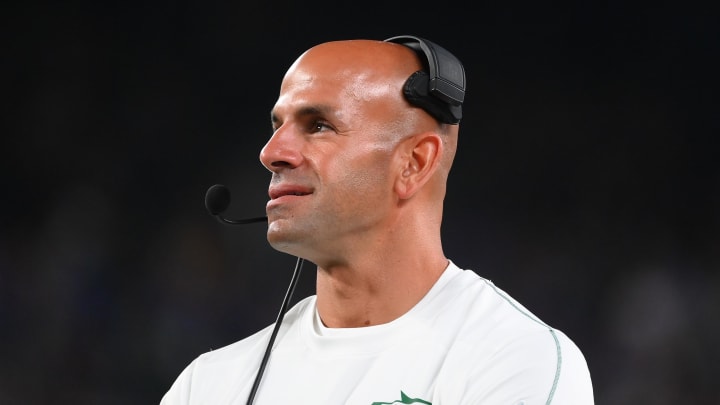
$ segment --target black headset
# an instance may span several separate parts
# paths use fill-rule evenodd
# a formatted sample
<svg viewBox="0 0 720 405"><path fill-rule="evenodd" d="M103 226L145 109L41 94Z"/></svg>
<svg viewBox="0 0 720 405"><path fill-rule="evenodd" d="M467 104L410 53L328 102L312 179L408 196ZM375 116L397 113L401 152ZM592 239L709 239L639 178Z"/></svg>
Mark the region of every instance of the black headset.
<svg viewBox="0 0 720 405"><path fill-rule="evenodd" d="M389 38L383 41L401 44L413 49L418 55L427 71L421 70L414 73L408 78L403 88L404 97L412 104L423 109L440 122L451 124L458 124L462 117L462 104L464 100L466 85L465 71L461 62L447 50L432 42L416 36L403 35Z"/></svg>

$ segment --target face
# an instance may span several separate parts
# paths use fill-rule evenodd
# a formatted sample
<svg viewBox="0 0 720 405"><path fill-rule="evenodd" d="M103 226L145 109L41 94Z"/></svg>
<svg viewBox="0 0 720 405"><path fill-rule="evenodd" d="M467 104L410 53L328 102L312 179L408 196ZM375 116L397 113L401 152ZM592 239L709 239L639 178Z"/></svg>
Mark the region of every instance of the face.
<svg viewBox="0 0 720 405"><path fill-rule="evenodd" d="M260 160L272 173L266 210L268 217L268 241L278 250L305 258L318 264L340 262L355 249L390 226L394 207L397 203L393 190L393 181L400 168L401 131L407 131L405 108L400 89L408 72L390 74L382 68L377 68L378 61L370 59L366 62L352 54L365 49L355 49L349 44L334 44L308 51L290 69L283 80L279 97L272 111L273 134L261 152Z"/></svg>

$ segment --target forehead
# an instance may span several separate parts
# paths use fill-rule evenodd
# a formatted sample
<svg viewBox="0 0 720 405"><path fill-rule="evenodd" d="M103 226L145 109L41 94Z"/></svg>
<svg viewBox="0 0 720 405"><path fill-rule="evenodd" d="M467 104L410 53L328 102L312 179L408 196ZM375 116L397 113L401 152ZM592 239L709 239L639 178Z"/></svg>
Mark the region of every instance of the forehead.
<svg viewBox="0 0 720 405"><path fill-rule="evenodd" d="M373 106L384 105L383 108L398 107L403 104L402 87L408 76L418 68L414 54L410 50L398 45L372 41L344 41L325 44L312 48L295 61L284 77L275 109L280 112L291 106L318 104L338 108L364 109Z"/></svg>
<svg viewBox="0 0 720 405"><path fill-rule="evenodd" d="M299 108L308 105L324 106L323 109L335 109L345 106L349 108L362 108L365 104L382 102L391 97L394 89L389 83L368 76L361 73L354 73L350 71L321 74L317 72L301 71L296 71L292 74L287 76L283 82L279 96L275 106L275 110L281 110L294 107Z"/></svg>

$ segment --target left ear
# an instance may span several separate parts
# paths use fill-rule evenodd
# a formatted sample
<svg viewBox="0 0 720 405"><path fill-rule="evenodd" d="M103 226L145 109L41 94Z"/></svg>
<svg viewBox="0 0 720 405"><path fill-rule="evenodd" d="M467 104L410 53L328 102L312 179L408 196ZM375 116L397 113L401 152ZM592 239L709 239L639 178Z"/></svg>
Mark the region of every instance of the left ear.
<svg viewBox="0 0 720 405"><path fill-rule="evenodd" d="M405 140L403 147L402 160L399 173L396 178L395 185L395 191L400 199L406 199L410 198L428 182L435 172L440 162L444 146L440 135L433 132L425 132L413 136Z"/></svg>

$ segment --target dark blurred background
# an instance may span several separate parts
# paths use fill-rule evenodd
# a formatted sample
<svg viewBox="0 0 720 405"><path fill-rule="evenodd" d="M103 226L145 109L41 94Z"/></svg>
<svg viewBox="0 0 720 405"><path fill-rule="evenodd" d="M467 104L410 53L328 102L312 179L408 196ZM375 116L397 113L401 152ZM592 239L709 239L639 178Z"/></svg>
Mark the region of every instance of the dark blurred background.
<svg viewBox="0 0 720 405"><path fill-rule="evenodd" d="M451 176L444 229L447 256L493 281L550 324L568 333L584 351L592 374L597 404L719 404L720 342L720 182L717 141L720 131L716 82L719 37L718 20L709 10L686 3L635 4L617 1L550 5L540 2L395 7L367 3L111 2L6 3L0 15L2 119L0 186L0 404L155 404L190 361L203 352L231 343L274 321L296 260L268 247L264 224L224 227L205 212L204 193L214 183L228 184L234 196L228 217L263 216L269 173L259 164L258 152L270 135L269 115L284 71L305 48L326 40L354 38L382 39L399 34L423 35L451 50L466 64L468 92L456 166ZM313 267L307 265L294 301L313 293Z"/></svg>

